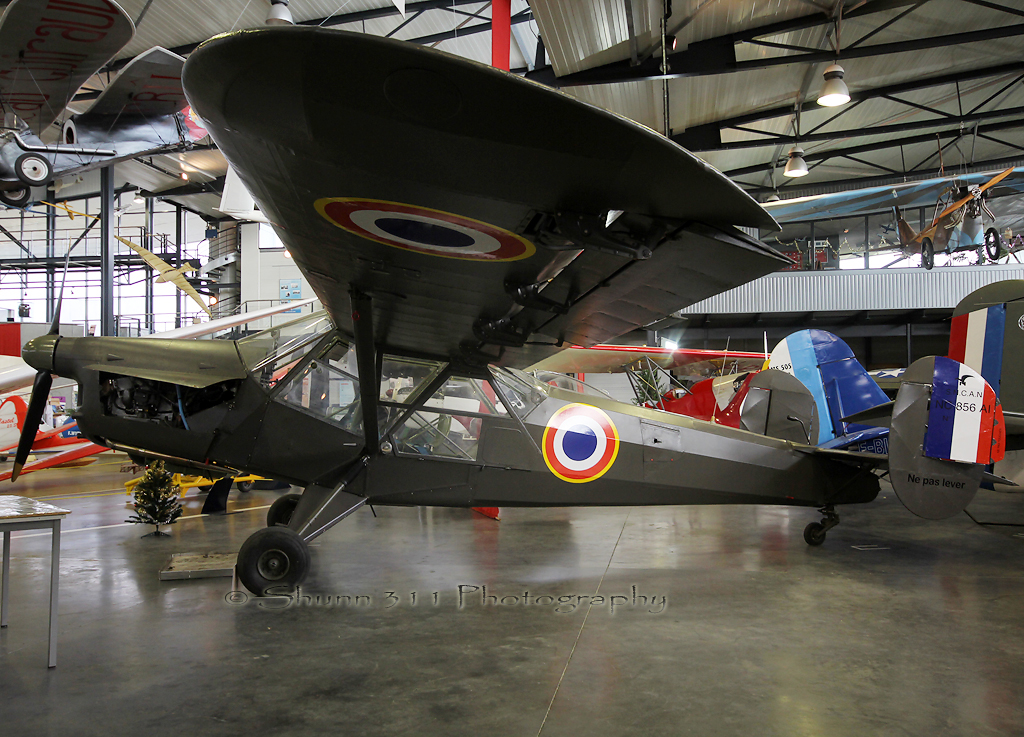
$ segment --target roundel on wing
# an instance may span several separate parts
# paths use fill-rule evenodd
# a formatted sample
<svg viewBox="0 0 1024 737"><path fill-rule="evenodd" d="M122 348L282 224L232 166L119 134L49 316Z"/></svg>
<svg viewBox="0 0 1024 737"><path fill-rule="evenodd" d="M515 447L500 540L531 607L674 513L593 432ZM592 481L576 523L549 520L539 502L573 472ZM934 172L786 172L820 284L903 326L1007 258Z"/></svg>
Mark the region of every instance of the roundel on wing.
<svg viewBox="0 0 1024 737"><path fill-rule="evenodd" d="M619 436L616 428L610 417L600 409L587 404L573 403L565 406L553 414L548 421L543 435L542 450L545 463L551 472L563 480L572 483L583 483L595 480L605 474L613 466L619 447Z"/></svg>
<svg viewBox="0 0 1024 737"><path fill-rule="evenodd" d="M527 258L535 253L534 244L519 235L477 220L438 210L382 200L351 198L323 198L315 201L315 208L328 221L351 233L388 246L430 255L465 260L498 262L513 261Z"/></svg>

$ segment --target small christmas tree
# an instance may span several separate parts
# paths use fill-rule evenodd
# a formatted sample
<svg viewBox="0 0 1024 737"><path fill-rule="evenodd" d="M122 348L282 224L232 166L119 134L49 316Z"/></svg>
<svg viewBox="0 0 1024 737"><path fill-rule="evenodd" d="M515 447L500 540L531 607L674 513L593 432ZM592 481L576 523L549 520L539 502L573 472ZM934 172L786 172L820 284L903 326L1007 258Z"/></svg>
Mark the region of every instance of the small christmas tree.
<svg viewBox="0 0 1024 737"><path fill-rule="evenodd" d="M173 482L173 475L166 470L162 461L155 461L148 468L134 490L134 508L137 513L125 521L134 523L151 524L157 527L152 536L170 536L160 531L160 525L169 525L174 523L182 513L182 508L178 501L179 489Z"/></svg>

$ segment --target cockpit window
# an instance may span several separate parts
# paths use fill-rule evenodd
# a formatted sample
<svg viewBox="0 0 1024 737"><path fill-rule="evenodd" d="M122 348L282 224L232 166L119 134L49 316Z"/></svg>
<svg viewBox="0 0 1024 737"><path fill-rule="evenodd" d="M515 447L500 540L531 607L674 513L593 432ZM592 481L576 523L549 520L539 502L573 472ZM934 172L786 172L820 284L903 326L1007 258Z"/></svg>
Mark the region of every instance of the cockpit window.
<svg viewBox="0 0 1024 737"><path fill-rule="evenodd" d="M542 402L547 395L546 387L530 375L516 369L491 366L491 372L495 382L495 386L500 393L503 401L520 419L524 419L538 405Z"/></svg>
<svg viewBox="0 0 1024 737"><path fill-rule="evenodd" d="M609 394L597 388L578 379L565 374L542 370L531 372L535 379L550 386L575 392L609 399L613 399Z"/></svg>
<svg viewBox="0 0 1024 737"><path fill-rule="evenodd" d="M383 358L379 401L406 404L415 400L422 389L430 383L445 366L444 362L393 356L385 354Z"/></svg>
<svg viewBox="0 0 1024 737"><path fill-rule="evenodd" d="M363 435L359 390L359 382L355 368L355 351L348 342L336 337L308 360L303 369L275 387L278 398L315 416L333 423L354 434Z"/></svg>
<svg viewBox="0 0 1024 737"><path fill-rule="evenodd" d="M280 374L277 379L281 378L296 360L318 340L334 327L326 311L321 311L242 339L237 343L240 356L250 372L264 372L269 366L271 375Z"/></svg>

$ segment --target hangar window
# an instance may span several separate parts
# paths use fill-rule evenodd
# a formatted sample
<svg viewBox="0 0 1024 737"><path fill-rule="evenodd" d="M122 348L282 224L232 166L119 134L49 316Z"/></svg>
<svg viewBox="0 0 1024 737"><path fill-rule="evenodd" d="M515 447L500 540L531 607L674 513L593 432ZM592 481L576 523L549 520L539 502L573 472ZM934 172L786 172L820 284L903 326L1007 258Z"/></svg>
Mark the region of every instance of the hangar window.
<svg viewBox="0 0 1024 737"><path fill-rule="evenodd" d="M487 427L493 423L507 424L508 412L489 382L473 378L452 376L427 399L422 408L407 416L390 434L396 452L405 455L426 455L457 460L476 461L481 437Z"/></svg>
<svg viewBox="0 0 1024 737"><path fill-rule="evenodd" d="M301 371L293 374L276 389L278 398L319 418L327 420L354 434L363 435L359 395L359 382L355 370L355 352L351 345L340 339L335 339L312 357Z"/></svg>

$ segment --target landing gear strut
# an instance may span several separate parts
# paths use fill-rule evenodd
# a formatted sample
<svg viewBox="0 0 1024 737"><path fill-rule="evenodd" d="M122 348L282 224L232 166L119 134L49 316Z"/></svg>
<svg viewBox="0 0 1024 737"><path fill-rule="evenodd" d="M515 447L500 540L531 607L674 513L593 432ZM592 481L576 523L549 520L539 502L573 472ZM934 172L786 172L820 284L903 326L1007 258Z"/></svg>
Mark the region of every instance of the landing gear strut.
<svg viewBox="0 0 1024 737"><path fill-rule="evenodd" d="M820 546L825 540L827 531L839 524L840 520L839 516L835 511L833 505L826 505L819 510L823 515L821 522L813 522L807 525L803 533L804 539L807 544L813 546Z"/></svg>

